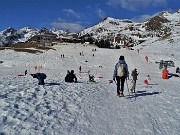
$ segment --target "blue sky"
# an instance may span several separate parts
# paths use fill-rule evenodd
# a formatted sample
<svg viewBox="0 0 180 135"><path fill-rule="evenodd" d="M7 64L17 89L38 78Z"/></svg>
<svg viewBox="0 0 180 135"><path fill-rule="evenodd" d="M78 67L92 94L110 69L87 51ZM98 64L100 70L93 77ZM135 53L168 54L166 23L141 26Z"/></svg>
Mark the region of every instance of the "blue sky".
<svg viewBox="0 0 180 135"><path fill-rule="evenodd" d="M119 19L130 19L139 22L143 21L156 14L162 11L168 11L173 12L180 8L180 0L0 0L0 31L1 31L9 27L14 27L12 28L19 29L25 27L37 28L40 29L43 27L45 27L49 29L52 28L67 30L74 32L78 32L97 23L106 17L111 17Z"/></svg>

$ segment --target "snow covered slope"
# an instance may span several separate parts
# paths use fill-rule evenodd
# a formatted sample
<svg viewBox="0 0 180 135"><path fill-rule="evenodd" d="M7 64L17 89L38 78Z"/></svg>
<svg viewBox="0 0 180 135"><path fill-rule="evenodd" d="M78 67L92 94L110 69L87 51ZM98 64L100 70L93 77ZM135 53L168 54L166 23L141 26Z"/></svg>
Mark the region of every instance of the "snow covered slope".
<svg viewBox="0 0 180 135"><path fill-rule="evenodd" d="M15 52L11 50L4 50L0 52L0 57L3 62L0 66L0 134L4 135L46 135L44 134L53 135L178 135L180 132L180 99L179 101L180 93L180 78L175 76L175 68L180 65L180 55L179 38L171 37L173 42L168 41L171 39L160 40L155 42L151 40L145 42L141 45L134 47L134 50L118 49L109 49L97 48L92 45L85 46L81 44L71 44L59 46L54 46L56 50L50 50L38 55L19 52ZM130 73L135 67L139 73L135 95L129 94L128 91L131 81L127 79L127 85L125 81L125 97L120 98L116 96L116 83L108 83L113 74L114 66L118 60L120 55L124 55L129 68ZM172 76L168 80L161 79L162 71L155 62L160 60L173 60L176 67L172 67L168 69ZM43 72L47 75L46 83L44 87L38 85L38 80L33 78L29 75L25 76L17 76L23 74L26 69L28 73ZM67 70L74 70L79 82L80 83L66 83L64 80ZM92 83L88 82L88 71L95 76L96 83ZM149 85L144 84L144 80L148 74L150 77ZM79 73L79 66L82 66L82 73ZM150 57L147 63L144 56ZM84 54L83 56L80 56L80 52ZM64 59L60 56L64 54ZM97 51L91 51L96 48ZM129 79L132 79L131 74ZM139 48L139 54L137 51Z"/></svg>

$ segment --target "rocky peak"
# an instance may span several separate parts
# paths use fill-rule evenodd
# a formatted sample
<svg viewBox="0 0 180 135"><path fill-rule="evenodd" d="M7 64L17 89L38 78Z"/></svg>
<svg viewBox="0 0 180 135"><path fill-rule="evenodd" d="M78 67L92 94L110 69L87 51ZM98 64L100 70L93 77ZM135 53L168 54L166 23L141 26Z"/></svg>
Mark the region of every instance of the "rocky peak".
<svg viewBox="0 0 180 135"><path fill-rule="evenodd" d="M11 27L10 27L6 29L2 32L3 34L4 35L9 35L13 34L17 32L17 30Z"/></svg>
<svg viewBox="0 0 180 135"><path fill-rule="evenodd" d="M145 25L147 26L147 30L151 30L154 31L158 30L162 27L162 23L166 23L171 22L169 20L164 17L160 15L158 15L154 17L150 19L149 19Z"/></svg>
<svg viewBox="0 0 180 135"><path fill-rule="evenodd" d="M41 34L49 34L49 30L47 28L43 27L39 32Z"/></svg>

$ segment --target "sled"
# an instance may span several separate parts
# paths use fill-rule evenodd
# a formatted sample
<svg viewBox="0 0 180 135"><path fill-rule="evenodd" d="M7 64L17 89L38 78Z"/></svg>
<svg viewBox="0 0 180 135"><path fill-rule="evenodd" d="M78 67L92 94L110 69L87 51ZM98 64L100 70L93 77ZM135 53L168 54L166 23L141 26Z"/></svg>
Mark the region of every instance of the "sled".
<svg viewBox="0 0 180 135"><path fill-rule="evenodd" d="M113 80L109 80L109 83L113 83Z"/></svg>

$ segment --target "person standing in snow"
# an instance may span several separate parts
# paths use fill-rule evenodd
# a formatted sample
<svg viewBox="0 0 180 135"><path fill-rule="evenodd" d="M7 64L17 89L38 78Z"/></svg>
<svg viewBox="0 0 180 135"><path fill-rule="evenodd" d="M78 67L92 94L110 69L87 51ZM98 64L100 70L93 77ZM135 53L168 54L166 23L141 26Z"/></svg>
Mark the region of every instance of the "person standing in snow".
<svg viewBox="0 0 180 135"><path fill-rule="evenodd" d="M180 73L180 68L178 66L176 69L176 73Z"/></svg>
<svg viewBox="0 0 180 135"><path fill-rule="evenodd" d="M79 68L79 72L81 73L81 65Z"/></svg>
<svg viewBox="0 0 180 135"><path fill-rule="evenodd" d="M113 76L113 78L114 82L116 78L117 84L117 96L124 96L123 91L124 93L124 87L125 79L127 79L128 78L129 80L129 76L128 65L126 64L124 56L120 56L119 61L120 62L116 63ZM118 74L118 70L120 66L121 65L122 65L124 70L123 72L124 72L122 76L119 76Z"/></svg>
<svg viewBox="0 0 180 135"><path fill-rule="evenodd" d="M133 78L132 82L133 84L132 85L131 92L135 93L135 89L136 85L137 77L139 74L138 72L137 74L137 69L135 67L134 71L133 69L131 74Z"/></svg>
<svg viewBox="0 0 180 135"><path fill-rule="evenodd" d="M25 75L27 75L27 70L25 70Z"/></svg>

